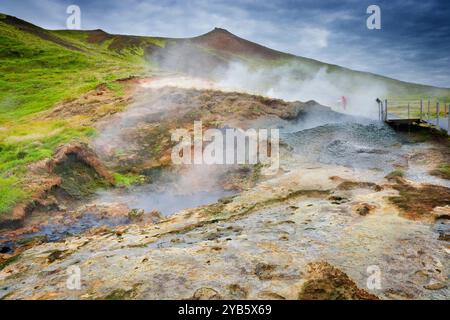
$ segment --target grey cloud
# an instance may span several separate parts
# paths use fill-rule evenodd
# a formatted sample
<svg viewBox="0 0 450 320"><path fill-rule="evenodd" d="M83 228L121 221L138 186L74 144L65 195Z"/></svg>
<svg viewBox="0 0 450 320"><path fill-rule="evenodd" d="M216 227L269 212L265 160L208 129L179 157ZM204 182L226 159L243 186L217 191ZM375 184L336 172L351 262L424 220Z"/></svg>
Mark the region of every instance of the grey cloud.
<svg viewBox="0 0 450 320"><path fill-rule="evenodd" d="M428 84L450 87L450 75L445 71L445 66L437 63L447 63L450 50L450 5L445 4L449 1L433 0L421 2L400 0L377 0L382 9L382 31L370 31L365 27L366 9L373 1L363 0L330 0L326 1L306 0L274 0L270 1L240 0L231 1L219 0L174 0L158 1L130 0L126 1L44 0L38 2L29 0L18 1L2 0L0 10L20 17L47 28L65 28L65 9L68 4L76 3L82 7L83 28L88 29L100 28L112 33L177 37L191 37L207 32L216 26L225 28L239 36L278 50L356 69L380 74L407 81L415 82L419 79Z"/></svg>

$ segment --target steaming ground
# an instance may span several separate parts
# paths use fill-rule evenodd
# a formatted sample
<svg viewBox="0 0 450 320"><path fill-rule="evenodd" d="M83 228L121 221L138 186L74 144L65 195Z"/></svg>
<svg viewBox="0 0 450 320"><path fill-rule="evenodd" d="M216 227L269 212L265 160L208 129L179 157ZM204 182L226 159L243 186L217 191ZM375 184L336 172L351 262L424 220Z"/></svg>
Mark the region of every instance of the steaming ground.
<svg viewBox="0 0 450 320"><path fill-rule="evenodd" d="M148 212L155 210L159 211L163 216L168 216L185 209L198 207L204 205L215 203L220 199L234 195L238 191L226 190L219 182L224 182L227 169L220 167L213 167L205 165L193 165L185 168L181 171L173 172L161 172L159 177L154 180L149 184L131 188L127 190L103 191L94 202L101 203L125 203L131 208L142 209Z"/></svg>
<svg viewBox="0 0 450 320"><path fill-rule="evenodd" d="M135 95L133 103L124 111L100 126L100 135L92 142L97 152L102 155L104 160L118 159L116 166L138 166L138 162L146 164L145 159L152 156L149 150L156 141L145 138L154 131L144 132L162 126L160 121L176 122L180 114L195 113L199 106L219 103L213 99L209 102L201 95L205 92L214 96L214 91L224 92L220 99L243 99L235 96L235 92L255 93L292 100L299 96L315 96L331 103L331 98L337 95L336 87L327 75L321 71L315 76L312 87L316 91L310 91L295 77L299 70L290 65L254 72L240 63L235 63L230 65L222 78L213 80L197 77L178 75L164 76L141 80L139 84L140 93ZM299 166L343 166L352 169L366 169L375 171L379 177L383 177L395 169L407 167L410 150L404 146L405 142L389 127L370 118L377 110L369 92L383 93L382 87L376 90L372 89L366 92L366 100L351 99L355 102L362 101L358 109L353 103L345 110L340 106L335 107L340 113L314 108L300 114L295 119L285 120L272 116L265 116L250 120L246 119L239 124L246 128L277 128L281 130L282 143L290 158L294 156ZM185 209L213 203L222 198L235 194L237 190L224 187L226 179L232 168L220 166L186 166L182 170L172 171L163 169L150 183L126 190L112 190L100 192L93 202L103 204L126 203L130 209L142 209L149 212L156 209L166 216ZM406 171L411 178L418 178L441 185L448 186L448 182L420 171L414 173ZM365 117L358 116L359 112L364 112ZM244 103L240 108L249 108ZM234 115L227 115L231 119L235 119ZM200 120L198 116L192 120Z"/></svg>
<svg viewBox="0 0 450 320"><path fill-rule="evenodd" d="M244 90L256 94L260 94L289 101L304 101L313 100L323 105L331 107L338 112L362 116L368 118L377 119L378 111L375 100L386 96L386 88L382 85L375 85L371 83L361 83L350 77L344 77L328 73L324 68L317 71L305 70L306 66L292 62L276 67L252 68L242 63L234 62L229 65L223 77L219 78L219 85L228 88L234 88L238 90ZM348 99L348 105L344 108L341 102L343 95Z"/></svg>
<svg viewBox="0 0 450 320"><path fill-rule="evenodd" d="M306 101L313 100L323 105L331 107L338 112L378 120L378 107L375 101L378 98L383 98L387 96L387 88L382 84L365 82L357 79L327 72L325 68L315 70L305 65L293 62L285 63L278 66L252 66L238 61L234 61L220 67L220 72L212 70L204 70L203 74L207 74L207 77L172 76L168 78L154 79L142 85L148 88L160 88L166 86L173 86L183 88L208 89L222 90L229 92L244 92L289 101ZM344 107L342 103L342 97L346 97L348 104ZM165 62L170 65L173 63Z"/></svg>
<svg viewBox="0 0 450 320"><path fill-rule="evenodd" d="M375 99L387 97L388 89L385 82L363 77L356 73L346 71L337 66L320 66L313 62L300 61L281 56L275 61L252 59L243 59L242 54L231 55L224 58L220 55L205 54L204 49L182 42L167 46L150 55L150 60L157 62L162 69L170 72L181 73L192 77L206 79L211 82L208 86L212 85L217 89L231 91L238 91L291 101L304 101L313 100L319 103L333 108L338 112L361 116L374 119L378 119L378 111ZM215 40L208 44L209 40L204 38L207 47L216 45ZM347 105L343 106L342 97L346 97ZM192 80L192 86L198 85L198 80ZM229 44L232 52L233 40ZM178 80L181 85L186 80ZM245 49L242 53L245 58ZM225 34L225 38L230 36Z"/></svg>
<svg viewBox="0 0 450 320"><path fill-rule="evenodd" d="M444 187L449 181L430 176L428 172L447 157L445 148L432 141L416 142L367 117L350 114L353 107L340 114L315 103L287 102L233 92L233 83L173 76L168 78L154 78L140 82L140 92L133 97L133 103L123 111L101 121L98 126L99 134L92 143L94 150L109 167L126 172L149 173L150 181L143 185L126 189L106 190L83 202L74 210L57 217L32 236L46 235L56 242L31 247L0 272L1 297L9 299L108 299L112 297L120 299L296 299L304 297L321 298L373 298L370 293L386 299L448 299L449 252L445 240L450 231L445 221L433 220L438 213L445 216L448 207L440 207L417 220L405 218L405 213L390 201L401 194L395 187L422 186L421 181ZM277 175L249 181L257 172L236 168L189 166L173 170L165 148L170 147L167 135L171 129L182 127L192 130L192 121L200 118L210 127L277 128L281 129L281 168ZM253 84L259 80L248 79L246 92L258 91L266 95L281 95L295 99L295 85L276 83L270 88ZM66 268L70 265L80 266L83 276L83 288L75 292L66 289ZM367 287L367 268L375 265L382 271L382 287L377 289ZM398 168L405 172L405 184L397 184L384 177ZM131 209L144 209L143 221L129 215ZM436 189L446 195L445 189Z"/></svg>
<svg viewBox="0 0 450 320"><path fill-rule="evenodd" d="M221 81L205 80L201 78L181 76L156 77L141 81L140 85L143 92L126 111L118 115L116 120L105 126L94 142L98 152L111 155L119 151L126 154L139 154L143 144L139 141L130 140L130 136L137 135L129 132L141 127L153 125L162 119L170 119L176 113L193 111L200 106L189 103L192 90L205 91L210 91L214 90L232 94L238 90L247 93L264 92L263 88L261 79L268 76L272 81L275 74L257 73L247 80L250 70L244 70L234 63ZM215 202L222 198L233 194L232 190L223 189L226 174L229 168L205 166L197 167L193 166L175 173L165 172L157 180L153 180L150 184L123 191L109 191L101 192L95 201L99 203L112 203L116 202L127 203L130 208L144 209L146 211L158 210L164 215L169 215L181 210ZM335 135L333 131L325 126L322 133L307 132L305 137L301 137L301 130L317 127L321 128L326 124L336 124L335 133L345 130L342 124L347 124L357 121L368 124L372 123L369 119L320 110L316 111L312 109L293 120L288 121L278 118L265 117L245 124L246 127L270 129L271 128L280 128L282 133L286 134L285 140L289 143L293 139L288 133L297 133L297 140L310 145L323 145L323 135ZM274 82L274 87L270 87L263 95L268 96L281 96L286 97L288 92L293 90L293 85L286 86L290 81ZM320 162L320 154L315 150L305 150L309 147L305 145L304 154L314 158L310 162ZM341 159L340 162L351 162L354 154L349 152L347 159ZM365 125L357 127L358 131L365 132ZM300 148L301 143L297 142L294 148ZM292 99L303 91L299 93L289 95ZM341 157L344 157L345 150L341 150ZM235 82L234 77L239 77L239 82ZM201 98L197 103L205 103ZM243 72L247 72L247 76L242 76ZM349 127L347 131L353 130Z"/></svg>
<svg viewBox="0 0 450 320"><path fill-rule="evenodd" d="M367 117L312 109L300 115L294 120L283 120L277 117L267 116L241 124L247 127L258 128L277 128L281 130L282 144L302 166L343 166L352 169L366 169L375 171L379 177L383 177L399 167L403 168L408 166L408 156L411 150L403 146L406 142L397 135L393 129ZM101 192L95 202L102 203L127 203L130 208L143 209L148 212L158 210L166 216L185 209L213 203L222 198L235 194L236 190L224 190L228 167L189 166L178 172L165 172L150 184L133 188L129 190L117 190ZM197 109L188 102L192 89L203 91L218 90L232 94L234 88L225 81L217 82L186 76L171 76L154 78L142 81L141 86L149 95L145 94L125 112L119 115L119 121L105 128L95 142L97 149L119 147L128 153L133 152L133 143L122 134L129 129L141 126L145 123L157 121L163 118L170 118L176 112ZM423 172L422 179L446 186L447 182ZM160 96L159 92L173 88L174 92ZM250 89L252 81L257 81L262 75L256 75L247 85ZM289 88L283 88L286 93ZM273 88L268 91L276 92Z"/></svg>

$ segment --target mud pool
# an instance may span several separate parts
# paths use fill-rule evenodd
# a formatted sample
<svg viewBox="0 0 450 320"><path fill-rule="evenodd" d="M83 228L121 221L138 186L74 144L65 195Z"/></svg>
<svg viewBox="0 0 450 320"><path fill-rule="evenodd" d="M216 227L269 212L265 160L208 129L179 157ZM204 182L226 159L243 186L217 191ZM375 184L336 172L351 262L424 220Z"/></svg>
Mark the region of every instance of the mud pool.
<svg viewBox="0 0 450 320"><path fill-rule="evenodd" d="M177 193L171 191L159 192L155 190L153 185L145 185L147 186L136 187L126 191L103 192L99 194L98 202L103 203L112 203L114 202L125 203L132 209L142 209L148 212L156 210L164 216L169 216L179 211L186 209L193 208L214 203L223 198L236 194L236 192L231 191L219 190L191 192Z"/></svg>

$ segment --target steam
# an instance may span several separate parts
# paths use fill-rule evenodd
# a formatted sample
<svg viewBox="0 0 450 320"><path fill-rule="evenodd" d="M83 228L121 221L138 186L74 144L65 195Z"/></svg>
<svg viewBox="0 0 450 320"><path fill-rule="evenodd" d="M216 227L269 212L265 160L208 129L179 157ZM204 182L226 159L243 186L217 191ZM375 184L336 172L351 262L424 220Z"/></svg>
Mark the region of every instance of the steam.
<svg viewBox="0 0 450 320"><path fill-rule="evenodd" d="M155 156L152 152L165 136L170 139L171 129L178 129L172 123L185 114L198 107L201 102L197 100L199 96L185 88L212 89L213 85L208 81L181 76L151 79L141 84L142 89L133 96L134 102L124 111L107 120L101 127L100 133L93 142L93 146L97 153L108 163L117 170L127 168L137 172L148 167L152 167L154 163L149 161ZM143 209L149 212L157 209L164 215L172 214L180 210L216 202L219 199L234 194L233 187L227 186L230 172L240 169L236 166L187 165L185 166L176 166L173 170L163 169L150 177L151 183L143 186L135 187L129 190L108 190L100 193L95 201L99 203L126 203L130 208ZM163 133L162 137L154 135Z"/></svg>
<svg viewBox="0 0 450 320"><path fill-rule="evenodd" d="M193 165L191 166L186 166L175 172L168 171L162 172L160 176L154 180L151 184L135 187L124 192L120 190L112 190L101 192L98 197L97 202L102 203L126 203L130 209L133 208L143 209L147 212L157 210L164 215L170 215L184 209L197 207L203 205L214 203L220 199L235 194L234 190L225 190L220 184L229 169L222 166Z"/></svg>
<svg viewBox="0 0 450 320"><path fill-rule="evenodd" d="M356 115L368 118L378 118L376 98L385 96L386 90L382 85L344 72L331 72L329 67L319 67L314 63L306 63L295 59L278 63L252 64L236 60L231 62L213 54L208 53L188 43L174 45L169 44L164 50L155 52L149 57L153 62L157 62L162 69L170 71L171 75L155 77L142 81L141 88L135 96L133 104L123 112L116 115L114 121L108 120L94 144L99 153L121 163L123 156L125 162L132 163L134 156L142 165L142 158L151 157L147 152L154 142L147 143L145 132L200 106L202 102L193 98L192 92L184 89L234 91L266 96L287 101L307 101L312 100L330 107L342 115L320 109L312 111L284 132L293 132L326 124L348 121L348 115ZM164 214L171 214L179 210L213 202L231 193L223 188L231 170L237 169L225 166L192 165L179 168L175 171L163 171L160 177L148 185L138 187L124 193L116 191L102 193L99 197L100 202L122 201L133 207L148 210L158 209ZM279 123L272 123L271 127L291 124L275 119ZM345 108L342 104L343 95L347 101Z"/></svg>
<svg viewBox="0 0 450 320"><path fill-rule="evenodd" d="M232 62L223 77L219 79L218 86L230 89L241 90L287 101L306 101L313 100L323 105L331 107L338 112L366 117L375 119L378 115L378 108L375 99L386 95L386 88L381 84L370 82L362 83L360 79L327 72L327 68L321 68L317 71L294 62L277 67L271 67L253 68L239 62ZM342 97L347 98L347 104L344 109L342 102Z"/></svg>
<svg viewBox="0 0 450 320"><path fill-rule="evenodd" d="M378 106L375 100L386 96L387 89L383 83L374 78L349 72L339 67L330 65L326 66L320 65L316 61L293 59L278 61L260 61L248 63L243 59L226 59L213 52L205 53L207 49L201 48L187 42L170 43L164 50L157 51L150 56L151 61L158 63L161 69L210 80L209 86L219 90L244 92L291 101L305 101L314 100L321 104L332 108L338 112L361 116L374 119L378 118ZM342 101L342 96L348 101L344 109ZM196 81L192 81L194 87Z"/></svg>

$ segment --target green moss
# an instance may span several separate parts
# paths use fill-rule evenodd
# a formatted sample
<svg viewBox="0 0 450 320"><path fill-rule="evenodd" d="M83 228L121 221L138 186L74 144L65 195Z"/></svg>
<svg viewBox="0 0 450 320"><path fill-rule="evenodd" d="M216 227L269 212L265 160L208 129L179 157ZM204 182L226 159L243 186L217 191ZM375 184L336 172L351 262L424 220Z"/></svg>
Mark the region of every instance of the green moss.
<svg viewBox="0 0 450 320"><path fill-rule="evenodd" d="M406 183L402 180L398 179L396 184L392 187L399 192L398 196L389 197L390 201L402 210L404 216L410 218L427 218L431 217L430 212L436 207L442 207L450 205L450 189L441 186L431 185L423 185L420 189Z"/></svg>
<svg viewBox="0 0 450 320"><path fill-rule="evenodd" d="M125 174L115 173L113 176L117 187L129 187L133 185L137 185L145 183L148 179L144 176L140 175L129 174Z"/></svg>
<svg viewBox="0 0 450 320"><path fill-rule="evenodd" d="M349 181L345 181L341 183L340 183L337 188L339 190L345 190L364 189L373 189L373 190L378 192L382 190L382 187L374 183L370 182L363 182Z"/></svg>
<svg viewBox="0 0 450 320"><path fill-rule="evenodd" d="M450 164L443 164L438 167L430 172L430 174L446 179L450 180Z"/></svg>
<svg viewBox="0 0 450 320"><path fill-rule="evenodd" d="M140 220L143 216L145 213L146 212L142 209L132 209L128 214L128 218L132 220Z"/></svg>
<svg viewBox="0 0 450 320"><path fill-rule="evenodd" d="M109 187L109 185L93 168L78 160L76 156L69 154L67 157L68 160L58 165L54 170L57 175L60 176L62 181L60 187L66 191L71 196L76 199L82 199L91 195L94 194L97 189Z"/></svg>
<svg viewBox="0 0 450 320"><path fill-rule="evenodd" d="M7 267L9 265L15 262L20 258L20 254L19 254L0 262L0 271Z"/></svg>
<svg viewBox="0 0 450 320"><path fill-rule="evenodd" d="M103 300L123 300L130 299L131 297L131 291L127 291L122 289L116 289L102 299Z"/></svg>
<svg viewBox="0 0 450 320"><path fill-rule="evenodd" d="M386 179L391 180L391 179L402 178L404 177L404 173L403 171L398 169L399 170L395 170L389 173L386 177Z"/></svg>
<svg viewBox="0 0 450 320"><path fill-rule="evenodd" d="M263 169L263 164L259 163L255 165L253 165L252 177L251 179L253 183L254 183L258 182L261 177L262 167Z"/></svg>
<svg viewBox="0 0 450 320"><path fill-rule="evenodd" d="M116 289L104 297L103 297L98 300L128 300L132 299L136 296L136 292L139 285L135 285L132 289L128 290L120 289Z"/></svg>
<svg viewBox="0 0 450 320"><path fill-rule="evenodd" d="M218 203L223 204L228 204L233 202L234 198L236 198L236 196L227 196L229 197L225 197L218 200Z"/></svg>

